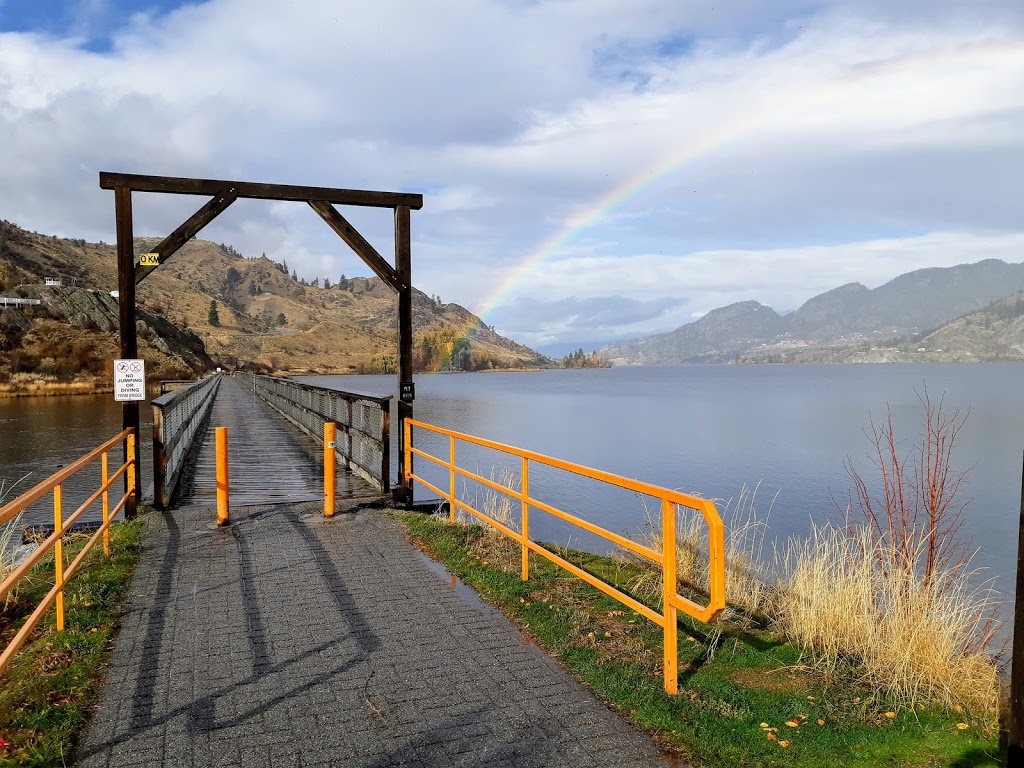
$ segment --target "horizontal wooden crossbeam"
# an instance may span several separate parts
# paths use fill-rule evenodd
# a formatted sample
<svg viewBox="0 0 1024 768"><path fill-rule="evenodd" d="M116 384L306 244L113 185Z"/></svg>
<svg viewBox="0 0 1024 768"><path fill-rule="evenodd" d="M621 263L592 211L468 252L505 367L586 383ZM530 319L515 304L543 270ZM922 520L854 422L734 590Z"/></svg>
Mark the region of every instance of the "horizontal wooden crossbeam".
<svg viewBox="0 0 1024 768"><path fill-rule="evenodd" d="M100 188L105 189L114 189L120 185L133 191L214 196L227 188L236 188L239 198L246 198L303 202L314 201L323 201L335 204L390 208L396 208L402 206L417 210L422 209L423 199L421 194L341 189L222 180L197 179L104 172L100 172Z"/></svg>

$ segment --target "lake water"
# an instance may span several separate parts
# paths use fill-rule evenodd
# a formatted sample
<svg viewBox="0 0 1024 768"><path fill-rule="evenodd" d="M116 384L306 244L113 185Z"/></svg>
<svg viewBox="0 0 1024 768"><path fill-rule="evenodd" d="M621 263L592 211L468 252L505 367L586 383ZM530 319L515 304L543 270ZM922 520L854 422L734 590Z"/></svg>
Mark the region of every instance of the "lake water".
<svg viewBox="0 0 1024 768"><path fill-rule="evenodd" d="M622 367L608 369L417 376L416 419L608 471L711 498L735 501L743 487L759 486L754 503L760 516L769 516L770 534L777 539L807 533L811 523L836 514L833 498L841 500L852 487L843 462L850 456L866 478L875 477L866 458L871 445L864 433L871 417L883 420L889 407L899 436L910 446L921 432L922 409L916 393L926 388L934 401L944 397L944 409L970 411L954 456L954 466L969 472L962 497L969 500L963 531L980 548L973 563L997 578L997 589L1013 594L1024 447L1024 364L906 364L902 365L829 365ZM632 495L611 493L606 486L555 472L531 474L531 494L619 533L644 527L644 505ZM309 377L307 381L371 391L395 392L394 376ZM595 542L554 524L536 530L556 542L596 546ZM485 477L501 461L484 451L465 453ZM448 446L428 437L416 437L417 446L444 457ZM416 468L447 488L445 474L429 471L419 459Z"/></svg>
<svg viewBox="0 0 1024 768"><path fill-rule="evenodd" d="M851 486L843 462L849 455L866 476L871 476L866 456L871 446L863 431L870 417L885 418L887 405L908 447L920 431L921 409L915 391L926 385L934 401L944 395L946 409L971 410L953 460L958 468L970 470L964 496L970 499L964 530L980 548L974 563L998 578L997 587L1012 594L1024 448L1024 364L620 367L611 369L417 376L417 419L630 477L716 499L736 499L742 487L759 485L755 503L761 517L769 513L770 534L777 539L804 532L834 512L833 497L841 499ZM0 400L0 479L12 481L31 471L21 491L120 430L120 407L108 396ZM645 525L643 500L561 472L537 470L531 477L531 494L615 531L634 533ZM344 388L394 394L397 385L393 376L305 377L306 381ZM532 525L539 536L558 543L597 547L598 543L538 517ZM485 475L507 463L488 451L460 451L460 458ZM143 485L151 481L148 426L143 428ZM425 436L416 436L416 446L446 456L447 446ZM446 478L418 460L417 469L440 483ZM51 519L47 503L26 518Z"/></svg>

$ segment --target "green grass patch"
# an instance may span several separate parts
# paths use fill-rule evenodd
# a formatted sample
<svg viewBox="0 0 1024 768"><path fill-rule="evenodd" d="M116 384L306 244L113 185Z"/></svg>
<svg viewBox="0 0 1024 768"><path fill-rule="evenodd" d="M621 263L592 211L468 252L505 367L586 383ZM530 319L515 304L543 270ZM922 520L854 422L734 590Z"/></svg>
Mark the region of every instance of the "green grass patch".
<svg viewBox="0 0 1024 768"><path fill-rule="evenodd" d="M531 581L519 579L519 548L515 543L472 525L452 525L442 519L416 514L402 514L412 541L505 613L607 703L652 736L662 748L703 766L945 766L963 768L1000 765L997 733L964 714L935 707L901 708L859 681L853 666L845 674L826 676L801 663L801 651L763 625L748 619L707 625L683 616L679 625L679 694L671 697L662 690L662 631L654 624L542 558L531 555ZM617 559L558 549L560 555L623 589L636 580L636 567ZM657 608L649 596L632 595Z"/></svg>
<svg viewBox="0 0 1024 768"><path fill-rule="evenodd" d="M58 766L70 763L79 734L98 695L132 571L139 557L139 522L117 522L111 528L111 557L103 557L101 541L95 546L65 589L65 630L56 631L54 609L50 609L29 640L0 677L0 766ZM0 616L0 647L4 647L53 585L52 552L29 573L15 600ZM65 542L65 559L68 563L88 541L86 536L73 536Z"/></svg>

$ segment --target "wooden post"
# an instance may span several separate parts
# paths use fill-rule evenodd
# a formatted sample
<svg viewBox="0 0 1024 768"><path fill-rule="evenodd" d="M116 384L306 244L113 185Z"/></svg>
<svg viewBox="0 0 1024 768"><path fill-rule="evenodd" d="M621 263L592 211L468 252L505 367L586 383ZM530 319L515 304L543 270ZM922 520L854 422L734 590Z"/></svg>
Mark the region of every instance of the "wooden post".
<svg viewBox="0 0 1024 768"><path fill-rule="evenodd" d="M1007 768L1018 768L1024 765L1024 462L1022 462L1022 486L1018 538L1016 589L1012 648L1009 726L1009 735L1007 747Z"/></svg>
<svg viewBox="0 0 1024 768"><path fill-rule="evenodd" d="M138 357L136 324L136 292L131 187L120 183L115 188L115 214L118 268L120 352L122 359L133 359ZM140 433L139 405L137 401L122 402L122 429L132 428L137 438ZM125 502L125 519L134 519L137 513L137 493L133 493ZM125 461L134 460L137 473L140 469L138 458L138 440L136 440L134 453L130 453L126 442L124 455ZM124 481L125 493L129 491L129 480L126 472ZM141 484L141 475L137 474L137 486Z"/></svg>
<svg viewBox="0 0 1024 768"><path fill-rule="evenodd" d="M398 407L399 462L399 486L395 489L394 498L398 503L412 504L412 482L410 477L411 467L406 466L407 455L405 449L405 420L413 418L412 323L411 233L410 207L400 205L395 208L395 266L400 287L398 294L398 344L399 348L398 373L399 396Z"/></svg>

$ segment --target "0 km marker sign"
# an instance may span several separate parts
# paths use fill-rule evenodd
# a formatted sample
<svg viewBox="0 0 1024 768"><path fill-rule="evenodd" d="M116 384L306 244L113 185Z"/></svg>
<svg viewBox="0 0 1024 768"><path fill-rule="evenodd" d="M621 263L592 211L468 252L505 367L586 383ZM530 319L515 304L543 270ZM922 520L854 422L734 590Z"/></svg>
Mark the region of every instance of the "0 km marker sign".
<svg viewBox="0 0 1024 768"><path fill-rule="evenodd" d="M114 359L114 389L115 401L121 402L130 401L141 401L146 399L145 372L144 361L140 359Z"/></svg>

